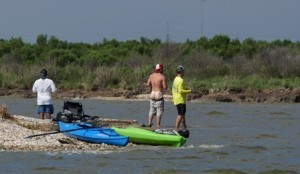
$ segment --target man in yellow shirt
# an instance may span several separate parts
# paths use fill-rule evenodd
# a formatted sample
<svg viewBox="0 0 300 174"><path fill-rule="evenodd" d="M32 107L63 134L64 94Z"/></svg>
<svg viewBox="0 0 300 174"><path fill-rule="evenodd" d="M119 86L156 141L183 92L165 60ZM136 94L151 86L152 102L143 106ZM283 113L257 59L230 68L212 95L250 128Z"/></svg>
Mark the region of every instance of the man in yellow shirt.
<svg viewBox="0 0 300 174"><path fill-rule="evenodd" d="M187 103L186 95L190 93L191 93L191 89L187 89L184 84L183 78L184 74L184 69L181 65L176 68L176 76L173 83L172 88L173 101L175 106L176 106L178 114L176 121L175 130L178 131L181 123L182 123L184 129L187 129L185 116L186 110L186 101Z"/></svg>

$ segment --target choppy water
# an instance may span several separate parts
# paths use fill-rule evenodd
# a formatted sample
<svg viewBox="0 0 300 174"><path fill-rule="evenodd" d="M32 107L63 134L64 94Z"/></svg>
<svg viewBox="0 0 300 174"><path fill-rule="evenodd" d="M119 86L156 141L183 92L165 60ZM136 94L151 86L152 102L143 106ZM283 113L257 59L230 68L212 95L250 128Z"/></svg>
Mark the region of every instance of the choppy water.
<svg viewBox="0 0 300 174"><path fill-rule="evenodd" d="M196 103L190 102L187 106L187 121L191 135L184 146L179 148L141 145L114 151L92 152L1 152L0 165L0 173L163 173L167 174L172 173L249 173L300 173L300 122L299 118L300 108L298 104L245 104L223 103ZM148 107L148 101L112 101L90 100L79 100L83 105L85 114L103 116L120 119L135 119L142 123L147 123ZM22 99L0 98L0 104L5 104L8 108L9 113L14 114L39 117L36 113L35 99ZM166 102L165 111L162 122L164 128L173 129L176 117L176 109L170 102ZM62 111L63 100L56 100L54 105L56 112Z"/></svg>

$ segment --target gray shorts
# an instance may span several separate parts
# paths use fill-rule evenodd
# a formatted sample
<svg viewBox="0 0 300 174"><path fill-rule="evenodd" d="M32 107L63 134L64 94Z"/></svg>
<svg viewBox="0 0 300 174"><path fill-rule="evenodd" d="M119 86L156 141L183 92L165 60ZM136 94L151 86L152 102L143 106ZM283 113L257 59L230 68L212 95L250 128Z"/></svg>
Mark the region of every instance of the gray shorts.
<svg viewBox="0 0 300 174"><path fill-rule="evenodd" d="M154 100L150 99L150 106L149 115L153 115L162 116L164 112L164 100L163 98L159 100Z"/></svg>

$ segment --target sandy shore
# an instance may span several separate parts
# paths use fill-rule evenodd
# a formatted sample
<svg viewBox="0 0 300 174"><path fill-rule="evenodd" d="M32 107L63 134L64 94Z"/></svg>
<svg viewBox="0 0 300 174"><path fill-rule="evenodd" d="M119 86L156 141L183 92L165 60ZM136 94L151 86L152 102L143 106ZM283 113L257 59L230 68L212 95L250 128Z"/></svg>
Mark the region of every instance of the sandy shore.
<svg viewBox="0 0 300 174"><path fill-rule="evenodd" d="M81 141L69 138L60 133L43 136L39 136L30 138L26 138L27 136L44 133L57 131L57 124L49 120L44 120L22 116L14 115L9 115L11 118L7 119L8 114L4 112L0 112L0 151L92 151L115 150L120 149L127 148L134 145L130 143L125 147L119 147L110 145L102 144L96 144L88 143ZM0 109L4 110L2 106Z"/></svg>

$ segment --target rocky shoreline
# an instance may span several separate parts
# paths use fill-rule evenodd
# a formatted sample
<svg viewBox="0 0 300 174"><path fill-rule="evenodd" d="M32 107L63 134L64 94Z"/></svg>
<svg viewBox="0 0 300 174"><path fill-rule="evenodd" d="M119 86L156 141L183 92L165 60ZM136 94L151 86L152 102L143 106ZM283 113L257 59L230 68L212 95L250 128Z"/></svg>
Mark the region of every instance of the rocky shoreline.
<svg viewBox="0 0 300 174"><path fill-rule="evenodd" d="M300 103L300 88L295 89L279 88L280 89L266 90L251 91L241 88L232 88L234 89L222 90L210 90L206 91L194 92L188 95L188 101L209 102L229 102L252 103ZM59 90L53 94L53 99L68 99L70 98L85 99L116 100L148 100L150 91L146 90L114 90L92 91L79 90ZM36 94L32 93L31 90L11 89L0 89L0 96L7 97L13 96L17 97L28 98L35 98ZM172 101L172 96L168 91L164 96L166 100Z"/></svg>
<svg viewBox="0 0 300 174"><path fill-rule="evenodd" d="M96 144L88 143L74 139L69 138L60 133L43 136L38 136L30 138L27 138L28 136L50 132L54 132L58 130L57 124L51 120L43 120L24 116L14 115L8 115L7 110L4 106L0 106L0 113L0 151L60 151L92 151L115 150L129 148L136 145L130 143L125 147L119 147L110 145L102 144ZM133 120L131 122L127 120L122 121L107 119L102 121L113 122L121 124L137 124L137 122Z"/></svg>

